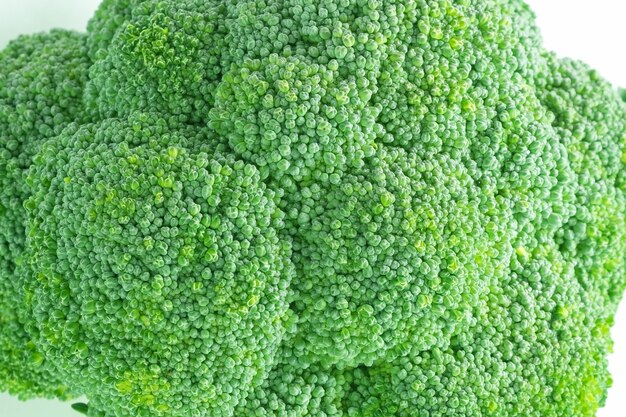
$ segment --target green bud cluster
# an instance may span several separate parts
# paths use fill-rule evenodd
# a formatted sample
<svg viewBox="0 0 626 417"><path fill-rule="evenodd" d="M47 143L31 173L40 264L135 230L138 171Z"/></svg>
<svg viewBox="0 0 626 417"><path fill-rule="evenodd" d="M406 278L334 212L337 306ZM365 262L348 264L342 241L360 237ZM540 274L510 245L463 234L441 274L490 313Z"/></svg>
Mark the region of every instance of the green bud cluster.
<svg viewBox="0 0 626 417"><path fill-rule="evenodd" d="M76 403L73 408L91 417L563 417L592 417L604 403L611 381L605 357L611 349L610 326L626 285L626 105L621 94L583 63L558 58L543 48L532 11L520 0L104 0L84 35L60 31L19 38L0 54L0 389L26 398L87 396L90 404Z"/></svg>

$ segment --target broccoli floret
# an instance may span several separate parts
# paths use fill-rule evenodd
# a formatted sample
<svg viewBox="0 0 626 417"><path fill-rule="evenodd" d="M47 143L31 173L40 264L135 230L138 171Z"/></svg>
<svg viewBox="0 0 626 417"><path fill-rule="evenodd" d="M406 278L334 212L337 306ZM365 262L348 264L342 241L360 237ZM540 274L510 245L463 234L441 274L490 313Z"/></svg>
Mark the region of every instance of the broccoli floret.
<svg viewBox="0 0 626 417"><path fill-rule="evenodd" d="M93 61L97 60L99 56L105 55L114 37L120 28L127 26L131 16L131 12L145 0L102 0L94 14L87 24L87 31L89 35L87 38L87 46L89 55Z"/></svg>
<svg viewBox="0 0 626 417"><path fill-rule="evenodd" d="M73 125L44 145L29 174L33 195L25 204L31 213L29 245L34 256L30 260L33 270L34 314L46 355L58 365L59 371L77 390L106 405L115 416L126 413L130 404L137 413L148 415L228 415L252 385L263 379L283 335L283 322L289 319L285 294L293 276L289 241L277 237L284 217L276 205L277 194L260 182L257 168L228 156L206 131L193 128L171 128L166 120L151 114L133 114L126 120L110 119L82 126Z"/></svg>
<svg viewBox="0 0 626 417"><path fill-rule="evenodd" d="M314 186L302 188L302 210L293 233L298 237L294 259L299 273L293 287L297 294L292 305L300 318L300 336L306 340L314 360L352 367L402 355L407 349L426 350L447 343L451 336L471 323L471 309L485 290L482 277L492 272L494 264L485 254L505 251L508 244L486 212L489 204L496 204L473 181L464 165L441 153L426 162L416 154L393 148L382 149L367 160L363 169L344 176L340 184L328 190ZM479 256L485 257L483 262L476 262Z"/></svg>
<svg viewBox="0 0 626 417"><path fill-rule="evenodd" d="M263 384L250 393L246 400L234 411L236 416L258 417L279 416L313 416L340 417L345 415L342 401L350 387L350 373L344 372L318 364L309 365L301 360L301 355L291 346L285 346L278 354L279 359Z"/></svg>
<svg viewBox="0 0 626 417"><path fill-rule="evenodd" d="M373 155L382 126L376 122L382 109L371 101L388 74L383 71L388 61L395 62L401 56L396 49L403 26L411 24L411 17L415 17L413 6L390 0L386 5L376 1L325 1L317 2L245 0L229 5L226 50L222 57L224 73L216 94L215 106L211 113L210 124L228 140L234 152L263 168L267 167L270 175L279 181L282 188L298 193L298 184L311 182L336 184L343 172L362 166L364 157Z"/></svg>
<svg viewBox="0 0 626 417"><path fill-rule="evenodd" d="M30 324L27 309L21 307L29 304L30 294L23 292L24 256L26 217L22 202L30 194L25 179L25 173L39 147L46 139L56 135L68 124L81 119L83 111L82 94L90 64L86 54L85 35L66 31L54 31L49 34L23 36L11 42L0 54L0 388L24 398L39 396L64 398L69 395L63 383L50 368L44 356L39 352L26 329Z"/></svg>
<svg viewBox="0 0 626 417"><path fill-rule="evenodd" d="M144 0L127 0L123 2L107 2L91 22L89 38L92 51L96 48L94 65L90 68L90 80L87 87L87 104L98 117L126 116L134 111L156 111L195 123L204 122L212 105L214 90L221 74L220 55L224 48L224 3L219 1L195 0L176 1Z"/></svg>
<svg viewBox="0 0 626 417"><path fill-rule="evenodd" d="M606 370L605 354L610 345L609 332L610 318L604 307L594 308L592 300L576 281L574 264L568 264L555 247L542 248L513 260L513 267L508 279L489 293L486 303L487 311L480 316L476 325L452 338L448 346L421 352L412 352L391 362L368 368L352 385L356 388L348 397L354 416L394 415L400 417L416 416L483 415L509 416L536 415L557 417L563 415L592 416L603 401L610 378Z"/></svg>
<svg viewBox="0 0 626 417"><path fill-rule="evenodd" d="M611 348L610 325L626 285L626 104L621 93L582 63L561 59L543 49L532 11L520 0L184 0L104 0L84 35L59 32L19 39L0 55L7 69L0 71L0 325L0 388L25 397L86 395L90 404L76 403L74 409L91 417L398 417L491 416L592 417L604 402L611 382L606 357Z"/></svg>
<svg viewBox="0 0 626 417"><path fill-rule="evenodd" d="M619 104L619 93L595 71L581 63L569 60L558 60L551 54L546 57L546 66L539 81L537 90L541 101L554 117L553 125L567 150L574 177L571 197L576 213L567 220L557 234L561 252L567 260L576 264L576 277L586 290L595 294L595 302L605 306L608 310L615 309L621 297L625 278L622 272L622 261L624 232L623 193L626 188L626 176L623 168L626 161L626 122L624 107Z"/></svg>

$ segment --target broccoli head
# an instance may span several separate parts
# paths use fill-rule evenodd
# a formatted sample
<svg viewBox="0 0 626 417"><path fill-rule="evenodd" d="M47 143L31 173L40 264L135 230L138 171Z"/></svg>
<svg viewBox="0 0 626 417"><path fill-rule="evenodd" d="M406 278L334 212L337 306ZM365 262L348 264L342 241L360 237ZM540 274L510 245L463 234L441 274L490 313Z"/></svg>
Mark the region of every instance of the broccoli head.
<svg viewBox="0 0 626 417"><path fill-rule="evenodd" d="M45 140L58 134L71 122L82 120L83 108L82 95L90 64L86 54L86 35L63 31L54 31L49 34L22 36L10 43L0 54L0 388L25 398L37 396L57 396L64 399L68 394L65 385L45 363L46 359L37 348L31 332L35 331L28 310L30 294L24 292L22 286L25 266L26 214L23 208L23 201L31 194L26 182L26 172L39 148Z"/></svg>
<svg viewBox="0 0 626 417"><path fill-rule="evenodd" d="M34 194L24 204L31 213L30 235L34 314L46 355L54 361L67 379L76 379L76 388L95 400L109 405L115 416L126 411L117 404L132 404L141 414L194 415L231 415L233 406L242 400L252 384L263 379L283 334L284 322L289 321L286 292L293 274L289 241L278 236L284 217L275 204L276 194L261 182L256 168L221 152L221 147L206 129L172 128L160 116L137 114L125 119L109 119L97 124L73 125L43 146L30 171Z"/></svg>
<svg viewBox="0 0 626 417"><path fill-rule="evenodd" d="M559 58L544 49L532 12L522 0L183 0L104 0L84 35L62 32L20 38L0 54L0 166L0 290L0 388L24 397L85 395L90 401L74 408L92 417L479 417L592 417L604 403L611 378L607 369L611 324L626 285L626 105L618 91L584 63Z"/></svg>

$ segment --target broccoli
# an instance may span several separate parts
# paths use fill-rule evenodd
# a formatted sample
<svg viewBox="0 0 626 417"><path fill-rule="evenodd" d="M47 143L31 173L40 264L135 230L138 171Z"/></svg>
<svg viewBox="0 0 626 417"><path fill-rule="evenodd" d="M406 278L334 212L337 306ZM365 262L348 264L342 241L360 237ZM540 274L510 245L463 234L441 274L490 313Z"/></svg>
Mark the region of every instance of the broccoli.
<svg viewBox="0 0 626 417"><path fill-rule="evenodd" d="M25 268L26 213L23 208L23 203L30 193L26 181L27 170L40 145L46 140L59 134L69 123L83 121L82 94L87 81L90 62L86 55L86 35L64 31L53 31L49 34L23 36L12 42L0 54L1 69L0 74L0 327L0 389L27 398L40 396L65 398L70 395L65 384L43 364L47 360L35 344L33 332L37 333L30 316L30 294L23 291Z"/></svg>
<svg viewBox="0 0 626 417"><path fill-rule="evenodd" d="M123 119L108 119L96 124L73 125L43 146L29 173L33 194L24 204L31 213L32 288L34 303L33 316L44 344L43 353L55 363L64 380L73 379L77 369L91 369L76 385L77 391L86 393L94 403L108 404L112 415L125 415L128 400L139 414L231 415L233 406L242 401L252 385L264 379L289 321L287 290L294 274L289 240L279 238L284 216L276 205L277 194L263 184L255 167L228 155L205 128L172 127L161 116L142 113ZM111 381L110 385L100 386L99 381Z"/></svg>
<svg viewBox="0 0 626 417"><path fill-rule="evenodd" d="M606 358L611 349L610 327L626 285L626 107L622 94L584 63L561 59L543 48L532 10L521 0L104 0L83 34L60 31L18 38L0 53L0 389L23 397L88 398L72 408L91 417L479 417L592 417L604 403L611 382Z"/></svg>

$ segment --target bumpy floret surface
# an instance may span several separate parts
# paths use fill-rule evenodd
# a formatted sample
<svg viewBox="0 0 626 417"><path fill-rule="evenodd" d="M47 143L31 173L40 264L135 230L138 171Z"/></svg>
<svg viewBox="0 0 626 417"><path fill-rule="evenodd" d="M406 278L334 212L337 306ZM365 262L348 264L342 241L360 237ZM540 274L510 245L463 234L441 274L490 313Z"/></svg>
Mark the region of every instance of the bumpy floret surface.
<svg viewBox="0 0 626 417"><path fill-rule="evenodd" d="M557 58L543 49L531 10L520 0L268 0L210 1L105 0L81 39L58 60L46 61L44 75L26 75L37 60L24 58L33 48L54 55L40 45L60 34L45 35L16 49L15 64L0 81L16 79L0 95L0 122L6 126L0 172L18 176L19 191L3 197L0 215L25 220L4 222L6 254L2 270L3 294L22 298L25 307L2 315L8 326L22 326L35 354L70 390L90 397L89 416L412 417L458 416L591 417L604 402L611 381L606 362L614 313L626 285L626 169L626 104L609 84L585 64ZM9 278L18 268L23 271L10 294ZM45 94L33 94L33 85L45 87Z"/></svg>

